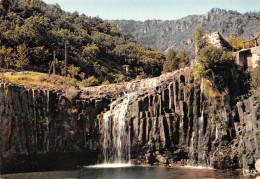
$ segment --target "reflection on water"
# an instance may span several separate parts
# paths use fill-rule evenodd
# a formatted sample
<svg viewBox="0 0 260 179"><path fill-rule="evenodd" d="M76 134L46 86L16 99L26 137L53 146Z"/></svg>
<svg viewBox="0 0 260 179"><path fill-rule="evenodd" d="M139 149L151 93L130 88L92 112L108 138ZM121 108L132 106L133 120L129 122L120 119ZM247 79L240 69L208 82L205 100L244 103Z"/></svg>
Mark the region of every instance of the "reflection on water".
<svg viewBox="0 0 260 179"><path fill-rule="evenodd" d="M143 167L131 166L133 167L113 168L82 168L81 170L69 171L42 172L29 173L6 175L1 176L4 179L26 179L24 178L40 179L44 178L49 179L58 179L56 178L65 179L81 179L85 178L90 179L191 179L189 178L196 179L220 179L224 178L226 179L249 178L238 174L231 171L213 170L207 169L183 168L175 168L153 167Z"/></svg>
<svg viewBox="0 0 260 179"><path fill-rule="evenodd" d="M130 163L114 163L108 164L110 163L104 163L106 164L101 164L95 165L85 166L85 168L119 168L128 167L132 167L134 166Z"/></svg>

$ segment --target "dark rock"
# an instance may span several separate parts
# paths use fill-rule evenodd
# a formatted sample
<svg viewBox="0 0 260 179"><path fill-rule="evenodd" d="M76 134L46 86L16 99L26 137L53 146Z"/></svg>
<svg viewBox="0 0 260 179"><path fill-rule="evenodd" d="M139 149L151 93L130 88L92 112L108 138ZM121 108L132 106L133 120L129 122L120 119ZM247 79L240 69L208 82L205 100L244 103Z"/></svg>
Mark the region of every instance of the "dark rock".
<svg viewBox="0 0 260 179"><path fill-rule="evenodd" d="M130 86L135 82L135 90L127 108L127 119L131 143L131 158L134 163L139 164L164 165L173 164L188 164L196 166L209 166L220 169L229 169L242 168L246 171L253 171L256 160L260 158L260 129L257 114L260 105L254 97L238 102L232 111L230 104L230 96L205 97L201 91L201 82L193 77L191 69L187 68L155 78L132 82ZM66 168L72 168L78 165L84 165L96 163L102 161L104 157L102 153L103 113L109 110L111 101L115 100L118 93L122 93L120 84L106 87L106 94L102 92L102 87L93 87L82 90L78 98L68 99L62 91L35 89L9 84L0 84L0 107L2 166L2 172L15 172L57 169L57 160L68 157L72 162L60 166ZM128 94L132 92L132 88L124 89ZM53 156L52 162L45 164ZM115 93L115 86L119 91ZM98 94L93 92L100 90Z"/></svg>

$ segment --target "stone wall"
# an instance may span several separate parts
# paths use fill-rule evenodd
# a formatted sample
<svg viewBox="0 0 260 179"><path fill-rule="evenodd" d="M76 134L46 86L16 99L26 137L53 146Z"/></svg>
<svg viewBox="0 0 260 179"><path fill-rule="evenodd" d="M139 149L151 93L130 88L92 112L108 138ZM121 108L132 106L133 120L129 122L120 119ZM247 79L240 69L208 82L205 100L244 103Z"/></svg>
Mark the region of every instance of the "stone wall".
<svg viewBox="0 0 260 179"><path fill-rule="evenodd" d="M257 63L260 59L260 46L256 46L256 47L245 49L243 49L237 52L233 52L235 53L233 55L237 64L243 67L251 69L257 67Z"/></svg>

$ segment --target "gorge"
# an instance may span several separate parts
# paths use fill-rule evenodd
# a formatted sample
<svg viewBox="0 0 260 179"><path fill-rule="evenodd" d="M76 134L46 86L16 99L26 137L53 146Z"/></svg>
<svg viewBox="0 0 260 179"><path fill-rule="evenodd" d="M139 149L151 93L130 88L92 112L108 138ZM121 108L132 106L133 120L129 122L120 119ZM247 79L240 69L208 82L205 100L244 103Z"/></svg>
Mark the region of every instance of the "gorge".
<svg viewBox="0 0 260 179"><path fill-rule="evenodd" d="M220 169L233 169L242 168L244 173L255 172L254 165L260 153L259 103L254 95L233 105L230 102L230 95L205 96L203 89L203 81L194 77L191 68L185 68L153 78L103 86L83 88L73 92L68 89L58 89L35 86L28 86L1 82L0 93L1 146L1 172L8 173L64 169L71 169L83 166L112 162L126 163L130 160L132 164L143 164L168 166L175 165L205 166Z"/></svg>

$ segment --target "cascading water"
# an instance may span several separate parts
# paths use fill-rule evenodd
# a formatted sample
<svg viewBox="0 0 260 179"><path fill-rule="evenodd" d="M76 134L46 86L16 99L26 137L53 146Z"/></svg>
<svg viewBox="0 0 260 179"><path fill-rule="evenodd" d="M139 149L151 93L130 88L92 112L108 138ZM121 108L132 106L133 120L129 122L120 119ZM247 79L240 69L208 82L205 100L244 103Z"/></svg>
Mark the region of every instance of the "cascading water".
<svg viewBox="0 0 260 179"><path fill-rule="evenodd" d="M201 110L201 115L199 119L199 134L198 151L198 157L199 163L203 163L205 156L204 152L203 151L205 150L202 150L203 145L204 131L204 113L203 100L204 86L204 82L202 78L201 87L201 98L200 96L201 100L200 104Z"/></svg>
<svg viewBox="0 0 260 179"><path fill-rule="evenodd" d="M127 119L128 105L130 101L133 94L128 94L123 97L111 103L110 110L106 112L103 116L103 147L104 163L106 164L113 163L122 164L126 163L130 163L130 137L129 122Z"/></svg>

